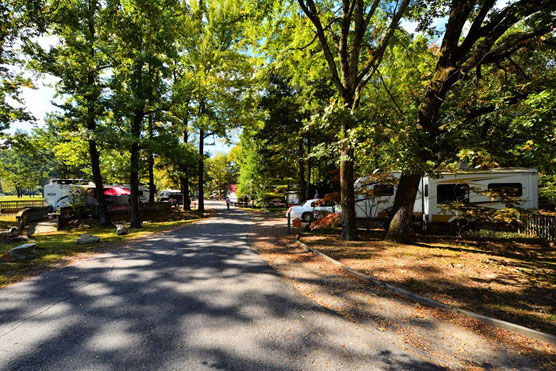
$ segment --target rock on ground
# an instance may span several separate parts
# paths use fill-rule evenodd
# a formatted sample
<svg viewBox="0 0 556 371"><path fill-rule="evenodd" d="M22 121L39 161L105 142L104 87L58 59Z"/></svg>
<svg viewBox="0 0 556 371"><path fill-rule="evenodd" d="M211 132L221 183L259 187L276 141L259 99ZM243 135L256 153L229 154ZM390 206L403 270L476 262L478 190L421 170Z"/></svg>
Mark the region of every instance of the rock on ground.
<svg viewBox="0 0 556 371"><path fill-rule="evenodd" d="M34 243L27 243L29 244L24 244L17 247L9 251L9 256L10 254L11 261L19 261L23 260L32 259L36 257L36 244Z"/></svg>
<svg viewBox="0 0 556 371"><path fill-rule="evenodd" d="M77 245L78 244L82 244L97 243L100 241L100 237L87 234L82 234L79 239L76 240Z"/></svg>
<svg viewBox="0 0 556 371"><path fill-rule="evenodd" d="M116 226L117 230L116 231L117 235L126 235L130 233L130 229L122 225L118 225Z"/></svg>

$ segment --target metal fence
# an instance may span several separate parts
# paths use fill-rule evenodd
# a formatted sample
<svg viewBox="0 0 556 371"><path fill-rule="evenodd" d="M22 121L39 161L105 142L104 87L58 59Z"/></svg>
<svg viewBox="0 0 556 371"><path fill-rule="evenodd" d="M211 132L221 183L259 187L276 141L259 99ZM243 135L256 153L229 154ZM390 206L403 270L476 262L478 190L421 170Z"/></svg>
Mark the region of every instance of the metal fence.
<svg viewBox="0 0 556 371"><path fill-rule="evenodd" d="M0 213L14 213L26 208L33 207L41 207L45 206L44 204L44 200L38 200L34 201L34 200L19 201L0 201Z"/></svg>
<svg viewBox="0 0 556 371"><path fill-rule="evenodd" d="M536 236L544 239L550 241L556 241L556 217L547 215L532 214L530 215L523 216L519 219L521 220L520 232L532 236Z"/></svg>

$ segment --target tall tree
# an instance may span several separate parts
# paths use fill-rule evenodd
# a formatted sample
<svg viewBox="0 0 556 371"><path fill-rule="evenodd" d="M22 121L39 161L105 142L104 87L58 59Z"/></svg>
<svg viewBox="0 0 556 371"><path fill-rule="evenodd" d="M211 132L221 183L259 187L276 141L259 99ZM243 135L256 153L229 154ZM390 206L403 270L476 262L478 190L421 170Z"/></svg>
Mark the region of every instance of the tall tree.
<svg viewBox="0 0 556 371"><path fill-rule="evenodd" d="M253 102L248 93L251 89L250 85L253 81L253 63L246 44L243 42L244 22L249 15L243 4L230 0L207 2L201 0L191 2L191 13L186 21L188 38L185 43L186 54L183 62L193 80L194 92L190 103L193 110L191 126L197 129L199 150L198 179L198 211L204 211L204 145L207 138L214 136L225 137L229 129L236 127L248 122Z"/></svg>
<svg viewBox="0 0 556 371"><path fill-rule="evenodd" d="M118 103L116 111L122 120L129 123L130 145L130 175L129 179L131 192L130 213L131 228L140 228L139 205L140 153L145 116L167 108L167 79L169 75L169 65L166 61L177 57L177 27L185 10L185 4L177 0L160 0L156 1L134 0L123 2L116 2L111 8L111 27L113 31L113 41L116 45L116 49L112 56L117 62L113 70L112 87Z"/></svg>
<svg viewBox="0 0 556 371"><path fill-rule="evenodd" d="M413 206L422 172L434 167L437 161L436 154L442 152L438 147L439 143L438 138L447 134L443 131L445 120L441 108L445 104L450 92L458 86L458 82L475 77L479 74L481 65L499 62L508 58L514 53L522 48L530 46L538 41L540 37L552 31L555 25L556 2L549 0L541 0L537 1L519 0L511 3L501 8L497 8L495 0L477 1L453 1L446 4L442 10L448 13L448 19L432 77L421 103L417 117L415 141L418 143L416 157L419 164L413 168L422 171L406 171L401 176L394 203L394 215L387 234L387 239L402 242L410 239ZM439 11L434 6L432 10Z"/></svg>
<svg viewBox="0 0 556 371"><path fill-rule="evenodd" d="M108 55L106 42L108 35L108 30L105 26L106 8L100 0L93 0L69 1L54 1L46 5L53 11L47 13L46 17L49 27L49 32L61 41L46 51L42 50L38 44L34 44L35 62L31 64L40 71L60 78L56 85L58 94L69 97L61 106L77 132L81 131L88 144L91 171L95 187L95 195L98 202L99 223L105 226L111 224L107 209L102 176L100 166L100 153L97 140L99 123L106 114L106 103L102 91L107 87L103 72L112 67Z"/></svg>
<svg viewBox="0 0 556 371"><path fill-rule="evenodd" d="M408 8L411 0L403 0L388 4L383 8L379 0L370 1L358 0L343 0L340 5L335 2L304 0L298 0L299 6L312 24L315 36L322 50L322 56L328 65L331 79L339 96L339 106L345 113L341 125L339 153L340 157L340 175L342 218L342 235L345 240L357 240L355 217L354 170L354 147L350 137L355 122L350 116L358 109L364 89L380 65L385 51L399 25L400 20ZM338 4L342 8L337 15Z"/></svg>

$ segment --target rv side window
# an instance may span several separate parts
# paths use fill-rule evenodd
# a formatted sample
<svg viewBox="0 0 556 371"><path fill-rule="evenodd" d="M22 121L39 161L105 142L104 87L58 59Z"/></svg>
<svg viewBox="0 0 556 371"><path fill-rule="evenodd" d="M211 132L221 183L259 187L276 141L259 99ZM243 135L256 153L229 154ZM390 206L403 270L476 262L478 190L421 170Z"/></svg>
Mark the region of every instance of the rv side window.
<svg viewBox="0 0 556 371"><path fill-rule="evenodd" d="M488 184L488 190L489 192L500 193L505 194L509 196L518 196L516 197L522 196L522 184L520 183L492 183Z"/></svg>
<svg viewBox="0 0 556 371"><path fill-rule="evenodd" d="M442 204L454 202L463 203L469 203L469 185L465 184L442 184L437 186L437 200L438 204Z"/></svg>
<svg viewBox="0 0 556 371"><path fill-rule="evenodd" d="M390 196L394 195L394 186L389 184L379 184L381 183L374 185L374 195L377 196Z"/></svg>

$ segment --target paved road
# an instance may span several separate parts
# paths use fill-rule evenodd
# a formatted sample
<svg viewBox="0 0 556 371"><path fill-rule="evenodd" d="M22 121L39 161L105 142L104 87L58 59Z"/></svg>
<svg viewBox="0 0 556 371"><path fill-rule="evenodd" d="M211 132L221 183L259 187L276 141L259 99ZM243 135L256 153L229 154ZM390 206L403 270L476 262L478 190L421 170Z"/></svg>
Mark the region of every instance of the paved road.
<svg viewBox="0 0 556 371"><path fill-rule="evenodd" d="M193 370L214 369L237 370L302 370L437 369L434 365L424 361L418 352L406 347L396 339L375 329L364 329L312 303L297 292L247 246L247 235L252 215L238 210L226 211L222 204L208 204L218 209L217 216L194 225L89 259L0 290L0 370L75 370L80 369L103 370Z"/></svg>

